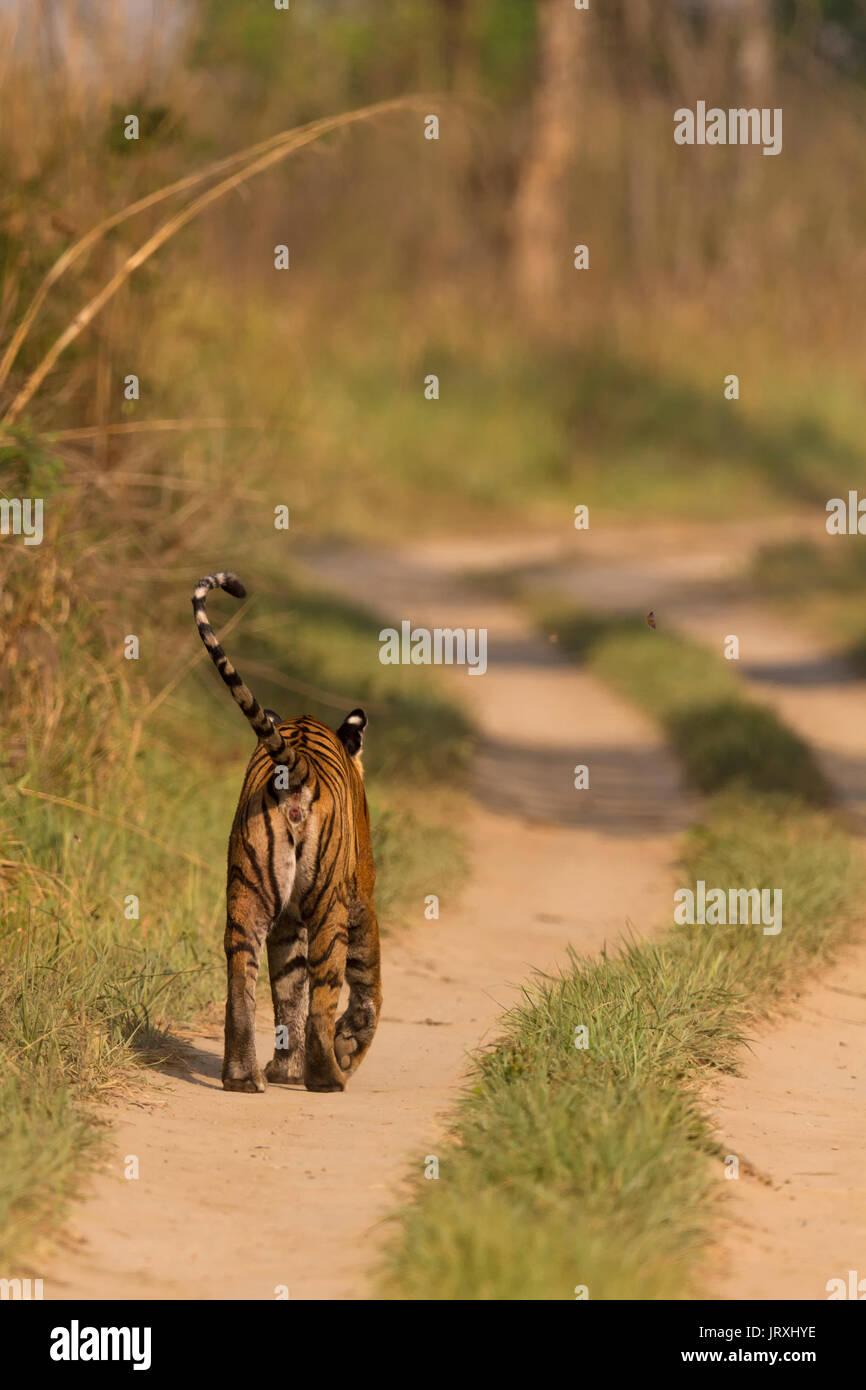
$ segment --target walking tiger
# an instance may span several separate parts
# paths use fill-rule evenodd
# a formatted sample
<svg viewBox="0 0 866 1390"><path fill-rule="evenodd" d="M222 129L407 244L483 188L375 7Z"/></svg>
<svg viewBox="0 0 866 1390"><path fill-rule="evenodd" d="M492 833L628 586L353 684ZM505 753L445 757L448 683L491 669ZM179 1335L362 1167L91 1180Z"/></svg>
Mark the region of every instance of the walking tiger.
<svg viewBox="0 0 866 1390"><path fill-rule="evenodd" d="M228 981L222 1082L227 1091L264 1092L267 1081L278 1084L301 1082L311 1091L341 1091L370 1048L381 1008L379 937L373 898L375 876L361 758L366 716L362 709L353 709L336 732L308 715L287 722L261 707L227 657L206 617L206 595L217 587L241 599L246 591L236 575L222 571L200 579L191 598L199 633L219 673L260 741L247 768L229 840L225 947ZM275 1021L275 1050L263 1073L258 1066L255 1037L255 993L262 948L266 941ZM344 978L349 987L348 1006L339 1021L335 1015Z"/></svg>

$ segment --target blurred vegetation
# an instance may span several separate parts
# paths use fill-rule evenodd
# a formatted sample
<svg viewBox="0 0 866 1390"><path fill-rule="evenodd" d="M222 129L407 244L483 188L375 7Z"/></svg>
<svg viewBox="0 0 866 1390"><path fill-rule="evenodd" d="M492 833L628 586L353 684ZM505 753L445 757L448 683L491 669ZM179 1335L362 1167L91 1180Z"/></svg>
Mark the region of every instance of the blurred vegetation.
<svg viewBox="0 0 866 1390"><path fill-rule="evenodd" d="M859 139L866 107L866 51L862 7L842 0L626 1L563 18L553 0L343 0L279 13L253 0L201 0L171 9L81 2L5 13L0 81L8 116L0 142L0 340L6 337L55 257L102 218L215 159L310 120L389 97L428 92L428 104L335 132L222 198L129 277L86 331L69 346L24 413L32 431L97 426L74 450L76 469L122 472L141 459L226 485L220 462L230 454L237 477L285 481L305 530L384 535L407 528L471 527L492 515L550 522L577 498L615 511L723 515L825 499L833 479L861 480L863 304L860 235L866 207ZM0 393L7 406L79 306L188 194L182 194L110 230L47 296ZM768 160L755 149L674 146L672 111L701 99L784 109L784 152ZM216 419L248 429L155 435L106 435L109 426L143 419ZM142 377L141 402L124 401L121 381L132 370ZM440 140L424 140L423 111L439 114ZM572 269L574 244L590 246L590 271ZM273 270L273 246L290 246L291 270ZM742 399L724 400L723 378L738 373ZM440 376L440 400L424 400L424 377ZM140 139L122 137L126 114L139 116Z"/></svg>

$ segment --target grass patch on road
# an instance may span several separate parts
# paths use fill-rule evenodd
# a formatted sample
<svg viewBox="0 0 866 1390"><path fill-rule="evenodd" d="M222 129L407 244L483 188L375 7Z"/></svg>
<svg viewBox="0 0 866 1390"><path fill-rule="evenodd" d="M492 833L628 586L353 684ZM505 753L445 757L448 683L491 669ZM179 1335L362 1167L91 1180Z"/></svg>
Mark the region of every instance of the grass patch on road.
<svg viewBox="0 0 866 1390"><path fill-rule="evenodd" d="M416 1178L412 1200L397 1218L397 1230L382 1278L388 1296L415 1299L574 1299L584 1287L592 1299L655 1299L702 1296L703 1259L724 1177L723 1156L700 1101L700 1088L714 1071L732 1072L751 1029L804 971L829 956L848 931L862 889L860 867L846 836L823 805L829 792L808 748L772 714L742 697L731 669L694 645L620 620L602 621L546 610L543 625L622 693L663 724L692 780L711 791L701 823L684 840L681 884L782 889L785 918L779 935L764 935L760 926L672 926L658 942L629 941L612 957L573 958L557 978L538 978L525 989L522 1003L504 1018L501 1040L475 1058L474 1076L440 1156L438 1181ZM587 1028L587 1047L574 1045L580 1026Z"/></svg>
<svg viewBox="0 0 866 1390"><path fill-rule="evenodd" d="M859 535L832 537L819 546L804 538L769 544L760 549L749 567L747 581L783 614L787 620L804 627L822 642L832 642L860 676L866 675L866 628L864 624L862 595L866 578L866 553Z"/></svg>
<svg viewBox="0 0 866 1390"><path fill-rule="evenodd" d="M778 792L799 798L809 806L829 806L832 793L808 745L767 707L744 697L732 664L674 633L652 632L641 619L615 617L607 620L546 603L538 616L546 631L555 632L562 648L589 666L607 684L659 722L689 781L701 792L712 793L734 785L745 791Z"/></svg>

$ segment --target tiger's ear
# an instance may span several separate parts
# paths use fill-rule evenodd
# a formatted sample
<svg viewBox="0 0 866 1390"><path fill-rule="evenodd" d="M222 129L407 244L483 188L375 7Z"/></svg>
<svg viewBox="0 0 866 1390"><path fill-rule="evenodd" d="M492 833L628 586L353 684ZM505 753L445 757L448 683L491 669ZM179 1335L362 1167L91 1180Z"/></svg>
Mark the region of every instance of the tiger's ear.
<svg viewBox="0 0 866 1390"><path fill-rule="evenodd" d="M363 743L364 734L367 724L367 718L363 709L357 708L348 715L337 731L337 735L350 757L360 759Z"/></svg>

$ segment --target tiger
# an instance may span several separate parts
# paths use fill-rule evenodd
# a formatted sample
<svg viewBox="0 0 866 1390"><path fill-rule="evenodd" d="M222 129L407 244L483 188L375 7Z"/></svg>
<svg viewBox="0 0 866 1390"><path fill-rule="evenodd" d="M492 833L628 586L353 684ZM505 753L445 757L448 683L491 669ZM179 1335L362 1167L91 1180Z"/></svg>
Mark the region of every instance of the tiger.
<svg viewBox="0 0 866 1390"><path fill-rule="evenodd" d="M335 733L320 720L306 715L287 721L262 708L226 655L207 619L206 598L216 588L242 599L247 592L235 573L221 572L204 576L195 587L192 600L198 632L216 667L259 740L246 771L228 844L227 911L224 945L227 967L227 994L222 1085L228 1091L260 1093L270 1084L303 1084L309 1091L341 1092L370 1048L382 1007L379 932L374 903L375 874L362 763L367 716L362 708L351 710ZM262 948L266 944L274 1014L275 1050L263 1073L258 1064L255 1034L256 988ZM347 1008L338 1020L336 1016L343 980L350 987Z"/></svg>

